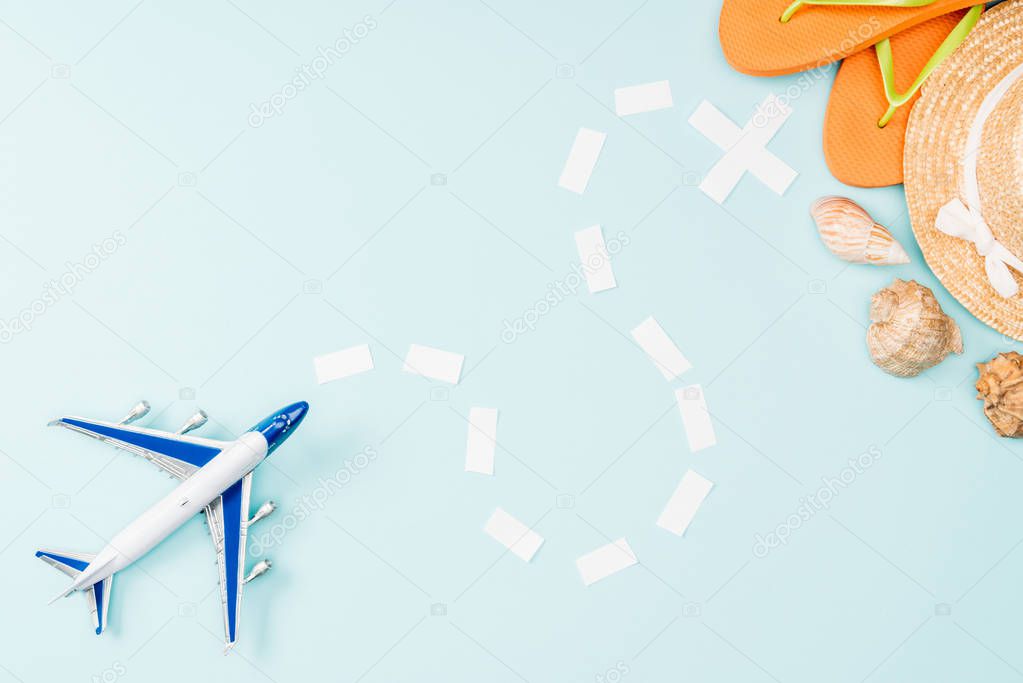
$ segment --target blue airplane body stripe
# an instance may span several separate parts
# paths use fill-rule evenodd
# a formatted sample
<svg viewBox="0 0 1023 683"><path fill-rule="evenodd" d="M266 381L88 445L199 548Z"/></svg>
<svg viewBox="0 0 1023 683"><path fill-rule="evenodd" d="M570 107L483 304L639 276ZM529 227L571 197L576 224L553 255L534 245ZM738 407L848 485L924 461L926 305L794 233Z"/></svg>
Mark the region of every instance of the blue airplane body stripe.
<svg viewBox="0 0 1023 683"><path fill-rule="evenodd" d="M102 632L104 624L103 604L104 588L104 582L100 581L93 585L94 597L96 603L98 624L95 630L96 634L98 635Z"/></svg>
<svg viewBox="0 0 1023 683"><path fill-rule="evenodd" d="M82 429L179 460L197 467L202 467L221 451L217 448L150 434L142 433L114 426L103 425L73 418L63 418L61 422Z"/></svg>
<svg viewBox="0 0 1023 683"><path fill-rule="evenodd" d="M222 512L224 523L225 582L227 615L229 642L233 643L236 639L236 626L238 599L240 548L242 488L242 481L240 480L223 492L222 496Z"/></svg>
<svg viewBox="0 0 1023 683"><path fill-rule="evenodd" d="M48 557L76 570L80 572L84 571L88 565L88 562L48 552L38 551L36 553L36 557Z"/></svg>

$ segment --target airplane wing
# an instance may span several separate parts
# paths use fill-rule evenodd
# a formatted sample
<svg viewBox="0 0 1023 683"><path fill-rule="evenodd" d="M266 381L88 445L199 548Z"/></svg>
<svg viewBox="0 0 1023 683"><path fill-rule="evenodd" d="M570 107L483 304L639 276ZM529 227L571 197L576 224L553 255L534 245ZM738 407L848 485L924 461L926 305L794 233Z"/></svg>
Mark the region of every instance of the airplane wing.
<svg viewBox="0 0 1023 683"><path fill-rule="evenodd" d="M60 426L105 442L147 459L163 471L181 480L186 479L220 452L228 444L215 440L169 433L151 429L69 416L52 421L50 426Z"/></svg>
<svg viewBox="0 0 1023 683"><path fill-rule="evenodd" d="M246 557L246 541L252 474L249 473L230 487L218 498L205 508L206 518L217 556L220 592L225 622L225 643L228 650L236 643L243 586L243 575Z"/></svg>

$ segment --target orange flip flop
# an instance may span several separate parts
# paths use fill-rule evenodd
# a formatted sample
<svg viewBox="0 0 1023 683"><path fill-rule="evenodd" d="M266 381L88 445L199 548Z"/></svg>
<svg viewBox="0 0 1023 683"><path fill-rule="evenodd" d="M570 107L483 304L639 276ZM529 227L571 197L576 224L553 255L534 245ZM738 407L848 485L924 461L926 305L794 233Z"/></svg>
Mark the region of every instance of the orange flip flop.
<svg viewBox="0 0 1023 683"><path fill-rule="evenodd" d="M903 148L910 109L919 96L919 88L932 70L956 49L976 23L984 7L978 5L967 11L959 11L933 19L897 34L868 50L849 56L840 66L833 85L824 122L824 154L828 166L835 178L848 185L871 188L900 184L903 180Z"/></svg>
<svg viewBox="0 0 1023 683"><path fill-rule="evenodd" d="M977 0L795 0L724 0L719 23L719 35L724 54L730 65L738 71L754 76L772 76L789 74L820 67L861 51L895 34L940 16L976 5Z"/></svg>

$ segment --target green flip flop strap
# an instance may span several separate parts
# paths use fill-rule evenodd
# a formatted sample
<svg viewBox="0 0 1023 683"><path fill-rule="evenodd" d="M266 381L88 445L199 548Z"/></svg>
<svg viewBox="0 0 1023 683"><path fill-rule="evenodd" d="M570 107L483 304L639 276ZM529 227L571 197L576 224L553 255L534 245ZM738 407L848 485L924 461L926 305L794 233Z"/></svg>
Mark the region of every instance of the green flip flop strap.
<svg viewBox="0 0 1023 683"><path fill-rule="evenodd" d="M787 23L798 10L807 5L836 6L864 6L897 7L906 8L928 6L937 0L795 0L783 13L780 19L781 23Z"/></svg>
<svg viewBox="0 0 1023 683"><path fill-rule="evenodd" d="M880 67L884 86L885 96L889 103L888 109L878 122L878 127L883 128L888 124L898 108L907 103L916 93L934 70L939 65L958 48L977 23L984 8L983 4L972 7L929 59L908 90L903 93L896 92L894 63L890 41L885 39L874 45Z"/></svg>

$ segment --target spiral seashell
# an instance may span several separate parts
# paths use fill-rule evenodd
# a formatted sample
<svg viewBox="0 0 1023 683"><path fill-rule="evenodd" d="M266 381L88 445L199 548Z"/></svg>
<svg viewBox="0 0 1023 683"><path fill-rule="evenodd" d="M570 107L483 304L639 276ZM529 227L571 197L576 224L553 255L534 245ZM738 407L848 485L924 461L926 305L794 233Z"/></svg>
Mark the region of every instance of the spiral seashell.
<svg viewBox="0 0 1023 683"><path fill-rule="evenodd" d="M939 363L950 353L962 354L963 348L960 331L955 321L944 313L931 290L913 281L895 279L892 285L877 292L872 298L870 316L872 322L867 333L867 344L873 362L887 373L902 377L914 376Z"/></svg>
<svg viewBox="0 0 1023 683"><path fill-rule="evenodd" d="M1016 352L1000 354L988 362L977 364L979 377L976 383L978 394L977 398L984 401L984 413L1000 436L1015 438L1023 437L1023 356Z"/></svg>
<svg viewBox="0 0 1023 683"><path fill-rule="evenodd" d="M852 200L843 197L829 196L817 200L811 207L811 214L816 222L821 239L830 251L841 259L854 263L881 265L893 265L909 263L909 257L887 228L875 222L869 214Z"/></svg>

